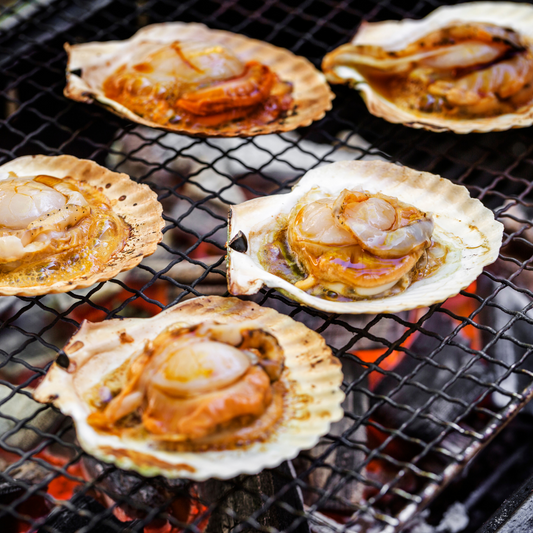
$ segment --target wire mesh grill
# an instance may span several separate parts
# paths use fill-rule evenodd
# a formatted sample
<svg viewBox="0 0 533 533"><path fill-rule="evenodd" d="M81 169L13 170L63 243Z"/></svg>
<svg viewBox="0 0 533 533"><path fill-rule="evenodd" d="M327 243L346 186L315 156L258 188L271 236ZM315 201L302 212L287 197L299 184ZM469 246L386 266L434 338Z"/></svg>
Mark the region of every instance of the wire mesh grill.
<svg viewBox="0 0 533 533"><path fill-rule="evenodd" d="M156 253L132 271L86 290L34 298L0 298L0 519L9 531L227 531L392 531L405 525L533 395L531 327L531 175L533 143L531 129L463 136L416 131L371 117L358 95L346 88L335 88L334 108L323 120L299 132L248 139L195 139L134 126L96 106L73 103L62 96L66 58L63 43L127 38L145 24L173 20L198 21L284 46L318 64L325 53L349 39L360 21L423 17L440 4L434 0L336 2L329 0L308 0L291 3L243 0L136 1L20 0L0 10L0 153L2 162L27 154L73 154L128 173L155 190L164 206L165 237ZM463 185L494 212L507 229L500 259L470 288L444 304L406 313L354 317L330 315L298 306L275 291L263 290L254 300L284 312L321 333L344 364L347 415L316 448L275 469L253 476L195 484L142 478L93 461L77 447L71 421L53 409L33 402L31 392L82 319L99 320L120 316L150 316L167 307L197 295L226 294L224 250L227 206L260 195L284 192L308 170L331 160L382 158L441 175Z"/></svg>

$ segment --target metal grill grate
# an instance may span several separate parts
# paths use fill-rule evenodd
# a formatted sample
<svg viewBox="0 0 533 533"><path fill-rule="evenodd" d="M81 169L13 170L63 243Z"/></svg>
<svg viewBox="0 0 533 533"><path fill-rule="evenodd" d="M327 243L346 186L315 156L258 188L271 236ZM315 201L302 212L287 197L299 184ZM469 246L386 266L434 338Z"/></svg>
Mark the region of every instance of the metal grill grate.
<svg viewBox="0 0 533 533"><path fill-rule="evenodd" d="M84 291L33 298L0 298L0 524L17 531L171 531L173 527L195 532L231 530L292 531L392 531L402 526L446 484L533 395L533 364L530 355L532 238L531 230L533 143L531 129L479 135L436 134L389 124L368 114L359 96L347 88L335 88L334 108L322 121L300 132L252 139L199 140L136 127L95 106L73 103L62 96L66 58L62 43L127 38L145 24L173 20L197 21L271 42L311 59L318 67L323 54L349 39L360 21L424 16L440 4L433 0L336 2L328 0L286 2L241 0L136 1L20 0L0 10L0 155L2 162L27 154L73 154L125 172L156 190L165 209L165 238L157 253L130 272ZM344 363L346 399L346 417L314 448L294 461L261 475L192 485L143 479L91 461L76 445L72 424L55 410L32 402L31 391L82 319L99 320L119 316L148 316L195 295L225 294L224 249L227 205L255 196L286 191L305 171L329 161L380 157L441 175L464 185L506 224L505 242L499 260L473 286L445 304L407 313L357 317L334 316L303 308L273 291L264 291L254 300L282 311L322 333Z"/></svg>

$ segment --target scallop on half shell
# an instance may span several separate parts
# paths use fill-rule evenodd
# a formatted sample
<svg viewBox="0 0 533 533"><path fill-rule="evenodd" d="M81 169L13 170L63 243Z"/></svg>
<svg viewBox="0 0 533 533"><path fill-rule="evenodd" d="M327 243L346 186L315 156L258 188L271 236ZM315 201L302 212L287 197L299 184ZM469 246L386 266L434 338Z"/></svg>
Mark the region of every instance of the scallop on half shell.
<svg viewBox="0 0 533 533"><path fill-rule="evenodd" d="M149 319L115 319L97 323L85 322L64 349L69 359L68 369L54 363L33 396L40 402L51 402L74 420L80 445L88 453L122 468L135 470L146 476L182 477L201 481L213 477L225 479L242 474L254 474L296 456L300 450L312 448L329 429L331 423L342 418L341 366L321 336L300 323L271 309L237 299L213 296L196 298L172 307ZM266 411L251 413L263 382L272 384L272 398ZM102 413L109 418L109 410L117 406L117 399L122 401L114 420L124 417L110 430L103 429ZM137 382L123 385L123 376L140 374ZM246 408L251 416L236 419L235 424L229 419ZM134 367L145 363L142 371ZM136 430L142 422L144 430Z"/></svg>
<svg viewBox="0 0 533 533"><path fill-rule="evenodd" d="M257 198L231 208L228 241L228 284L230 293L237 295L255 294L262 286L273 287L302 304L332 313L367 313L394 312L426 306L443 301L465 288L481 274L483 267L495 261L502 241L503 227L479 200L471 198L466 188L435 175L380 161L345 161L331 164L308 172L288 194Z"/></svg>
<svg viewBox="0 0 533 533"><path fill-rule="evenodd" d="M146 185L137 184L125 174L113 172L89 160L82 160L72 156L47 156L38 155L21 157L0 166L0 295L8 296L15 295L32 296L63 292L87 287L112 278L121 272L133 268L146 256L151 255L162 238L162 208L155 193Z"/></svg>
<svg viewBox="0 0 533 533"><path fill-rule="evenodd" d="M122 41L98 42L75 45L65 45L68 55L66 96L74 100L89 103L96 101L120 116L143 125L203 137L223 137L250 136L288 131L307 125L321 118L330 109L333 95L323 75L306 59L264 42L226 31L211 29L199 23L170 22L146 26L129 39ZM246 114L246 109L258 110L255 100L263 90L272 97L259 106L259 119L254 113ZM267 68L269 79L277 79L271 89L261 86L261 68ZM228 99L240 99L239 107L228 107ZM113 75L119 76L116 83L105 82ZM137 96L122 99L114 93ZM278 96L289 91L286 99ZM274 109L277 105L282 111L277 114ZM228 118L220 122L220 117Z"/></svg>
<svg viewBox="0 0 533 533"><path fill-rule="evenodd" d="M499 131L517 127L526 127L533 124L533 6L526 4L496 2L477 2L440 7L424 19L363 23L350 43L341 46L326 55L322 67L330 83L348 83L360 91L370 112L390 122L436 131L452 131L456 133Z"/></svg>

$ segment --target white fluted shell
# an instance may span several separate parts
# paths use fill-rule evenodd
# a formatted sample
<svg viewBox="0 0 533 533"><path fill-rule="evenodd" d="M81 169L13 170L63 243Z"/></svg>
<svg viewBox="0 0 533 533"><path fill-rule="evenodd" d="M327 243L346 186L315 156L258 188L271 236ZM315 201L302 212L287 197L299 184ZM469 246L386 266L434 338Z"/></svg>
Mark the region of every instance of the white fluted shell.
<svg viewBox="0 0 533 533"><path fill-rule="evenodd" d="M68 176L76 180L83 181L96 188L107 197L115 214L119 215L130 227L130 234L123 248L112 255L108 263L96 272L80 276L72 280L56 281L52 283L43 282L33 285L13 286L0 283L0 295L7 296L15 295L30 296L64 292L89 287L98 282L109 280L123 271L130 270L140 263L143 258L154 253L158 244L162 239L162 230L164 223L162 216L162 206L157 200L157 196L147 185L134 182L128 175L111 171L90 160L80 159L70 155L54 156L35 155L20 157L0 166L0 173L14 172L18 176L36 176L40 174L62 179Z"/></svg>
<svg viewBox="0 0 533 533"><path fill-rule="evenodd" d="M149 319L115 319L97 323L85 322L64 349L70 360L69 368L65 369L54 363L34 394L35 399L41 402L51 402L63 412L74 419L79 443L86 452L104 461L113 463L122 468L135 470L146 476L163 475L167 477L182 477L201 481L213 477L225 479L242 474L254 474L295 457L300 450L312 448L321 436L328 432L331 423L340 420L344 414L341 405L345 395L340 388L342 377L340 362L334 357L321 336L300 323L271 309L237 299L213 296L197 298L172 307ZM185 327L200 324L207 321L215 321L220 324L242 324L263 329L275 336L283 351L285 368L280 378L288 389L284 399L284 413L276 428L265 441L224 451L186 452L157 451L149 440L143 441L99 433L87 423L87 417L92 410L83 399L84 394L97 384L101 378L119 367L141 348L147 340L153 339L169 326L179 324Z"/></svg>
<svg viewBox="0 0 533 533"><path fill-rule="evenodd" d="M275 288L302 304L332 313L348 314L394 312L422 307L446 300L468 286L481 274L483 267L495 261L502 242L503 225L495 220L493 213L478 200L470 197L467 189L435 175L380 161L342 161L309 171L288 194L257 198L231 208L228 236L229 243L241 230L247 239L248 247L245 253L228 248L228 285L231 293L237 295L255 294L263 286ZM434 238L449 248L444 264L431 276L413 283L403 292L389 297L349 302L332 301L310 295L287 281L266 271L261 264L258 257L267 235L276 228L276 220L288 215L296 204L314 188L319 189L313 200L328 194L337 196L345 189L355 189L392 196L432 216L435 224Z"/></svg>
<svg viewBox="0 0 533 533"><path fill-rule="evenodd" d="M386 21L374 23L362 23L351 42L357 45L378 45L390 51L400 50L431 32L447 26L453 22L474 22L489 23L513 30L520 34L533 45L533 5L523 3L495 2L476 2L440 7L423 19L417 20ZM350 66L344 66L336 70L336 75L348 81L355 83L371 113L393 123L400 123L415 128L422 128L434 131L451 131L462 134L473 132L501 131L521 127L530 127L533 123L533 102L522 112L505 114L493 117L469 119L451 119L432 115L428 113L416 113L399 107L376 92L367 82L360 72Z"/></svg>

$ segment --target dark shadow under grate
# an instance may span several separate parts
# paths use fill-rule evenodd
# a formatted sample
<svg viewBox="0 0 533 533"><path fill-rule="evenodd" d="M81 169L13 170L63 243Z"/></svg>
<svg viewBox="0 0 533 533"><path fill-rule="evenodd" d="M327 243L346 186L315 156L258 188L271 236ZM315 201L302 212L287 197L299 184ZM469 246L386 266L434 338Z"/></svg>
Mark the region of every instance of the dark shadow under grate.
<svg viewBox="0 0 533 533"><path fill-rule="evenodd" d="M531 268L533 136L530 129L480 135L436 134L389 124L369 114L357 93L337 87L333 110L320 122L300 132L249 139L194 139L133 126L97 106L73 103L62 96L66 58L62 43L126 38L146 24L171 20L198 21L272 42L311 59L318 67L323 54L349 39L360 21L423 16L439 5L435 0L333 2L329 0L308 0L292 3L208 0L151 0L125 1L19 0L0 10L0 161L28 154L73 154L128 173L157 192L165 210L165 238L157 252L132 271L83 291L33 298L0 298L0 521L8 530L75 531L247 531L377 531L398 529L442 488L533 395ZM147 316L196 295L226 294L224 256L227 207L251 197L287 191L306 171L329 161L378 157L442 175L462 185L494 211L507 230L500 258L472 287L447 302L427 309L391 315L345 317L304 309L273 291L263 291L254 300L286 313L323 334L342 361L345 373L346 415L315 448L273 470L224 482L214 480L204 483L144 479L95 462L77 447L71 422L53 409L33 402L30 393L82 319L99 320L119 316Z"/></svg>

